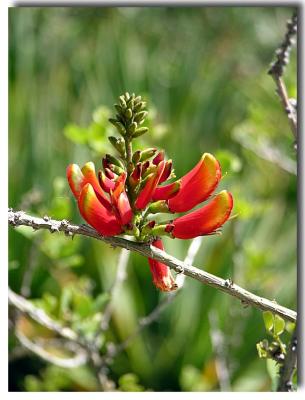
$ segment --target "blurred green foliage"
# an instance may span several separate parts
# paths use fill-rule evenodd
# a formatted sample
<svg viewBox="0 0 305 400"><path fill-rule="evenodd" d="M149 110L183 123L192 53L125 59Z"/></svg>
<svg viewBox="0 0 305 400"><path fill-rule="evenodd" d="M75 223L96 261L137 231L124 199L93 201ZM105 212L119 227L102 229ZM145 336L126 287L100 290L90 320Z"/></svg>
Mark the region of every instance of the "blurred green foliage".
<svg viewBox="0 0 305 400"><path fill-rule="evenodd" d="M286 21L293 13L290 7L264 7L132 8L11 8L9 12L9 174L9 205L32 213L82 222L65 179L65 167L72 162L82 164L90 160L99 165L102 154L111 148L106 138L115 131L107 119L115 99L126 90L143 95L148 101L150 135L136 142L139 148L145 145L164 148L168 157L173 159L176 175L181 176L193 166L204 151L214 153L221 162L224 177L219 187L233 192L236 218L225 225L222 237L206 237L194 262L196 266L233 281L259 295L274 299L287 307L296 308L296 231L297 187L293 141L287 120L276 95L273 81L266 73L275 49L282 39ZM272 377L268 372L272 367L257 356L256 344L266 335L261 312L251 308L244 308L237 300L188 278L184 289L158 320L143 331L111 364L111 377L122 391L154 390L159 391L206 391L220 390L208 313L217 313L225 347L224 357L229 373L231 390L267 391L272 389ZM9 285L17 292L29 290L29 297L55 319L68 324L88 337L95 332L107 301L107 292L114 280L119 251L94 240L76 237L72 240L64 236L22 228L9 231ZM152 284L147 261L134 253L129 262L127 279L112 301L114 311L109 331L99 338L102 351L106 341L121 342L136 329L138 318L149 313L165 295L157 292ZM90 365L68 370L40 361L34 355L28 354L10 363L10 391L97 391L96 378ZM290 97L296 97L296 55L294 50L285 77ZM189 242L168 239L165 243L167 252L181 259L185 257ZM21 325L28 335L53 336L27 320ZM11 334L10 353L14 354L18 345ZM266 152L275 155L271 161L266 160ZM24 278L30 270L30 281Z"/></svg>

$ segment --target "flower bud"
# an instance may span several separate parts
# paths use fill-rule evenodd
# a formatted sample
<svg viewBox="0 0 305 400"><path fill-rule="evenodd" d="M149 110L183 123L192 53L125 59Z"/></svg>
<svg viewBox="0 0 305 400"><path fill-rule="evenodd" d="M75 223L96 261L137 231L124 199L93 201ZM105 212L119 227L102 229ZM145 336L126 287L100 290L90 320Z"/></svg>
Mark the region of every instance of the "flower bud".
<svg viewBox="0 0 305 400"><path fill-rule="evenodd" d="M124 157L125 157L126 151L125 153L125 149L124 140L121 138L117 138L113 136L109 136L108 139L115 149Z"/></svg>
<svg viewBox="0 0 305 400"><path fill-rule="evenodd" d="M129 127L128 129L129 133L134 134L136 130L138 125L137 124L136 122L132 122Z"/></svg>
<svg viewBox="0 0 305 400"><path fill-rule="evenodd" d="M135 113L134 119L135 121L139 123L139 122L143 120L147 117L148 113L147 111L142 111L138 112L136 115Z"/></svg>
<svg viewBox="0 0 305 400"><path fill-rule="evenodd" d="M167 202L164 200L160 200L155 202L154 202L150 204L148 208L148 212L153 214L160 213L167 213L169 212Z"/></svg>
<svg viewBox="0 0 305 400"><path fill-rule="evenodd" d="M154 156L157 151L157 149L155 148L149 148L147 149L146 149L140 152L140 160L138 161L145 161L153 156Z"/></svg>
<svg viewBox="0 0 305 400"><path fill-rule="evenodd" d="M142 128L138 128L132 136L135 138L141 136L146 133L148 132L148 128L146 127L140 127ZM141 123L140 121L139 124Z"/></svg>

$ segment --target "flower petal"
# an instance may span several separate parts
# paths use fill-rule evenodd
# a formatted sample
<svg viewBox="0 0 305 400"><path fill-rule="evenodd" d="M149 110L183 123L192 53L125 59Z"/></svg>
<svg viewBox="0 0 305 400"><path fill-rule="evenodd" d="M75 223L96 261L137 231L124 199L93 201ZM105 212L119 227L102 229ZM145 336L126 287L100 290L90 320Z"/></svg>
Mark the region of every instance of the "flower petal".
<svg viewBox="0 0 305 400"><path fill-rule="evenodd" d="M144 187L141 191L138 197L135 202L135 207L138 209L144 209L151 200L156 187L163 172L165 163L166 162L162 161L158 164L156 171L146 183Z"/></svg>
<svg viewBox="0 0 305 400"><path fill-rule="evenodd" d="M123 172L119 177L115 183L114 191L111 190L110 192L112 203L115 208L116 213L121 222L122 225L126 225L130 223L132 218L132 212L127 194L125 190L125 184L127 176L127 172Z"/></svg>
<svg viewBox="0 0 305 400"><path fill-rule="evenodd" d="M174 182L167 185L161 187L157 187L154 192L152 198L153 201L163 200L167 200L177 195L181 187L181 180L179 180Z"/></svg>
<svg viewBox="0 0 305 400"><path fill-rule="evenodd" d="M108 193L111 191L109 190L113 190L115 186L115 182L107 177L103 172L104 171L100 170L98 172L98 177L99 183L103 190Z"/></svg>
<svg viewBox="0 0 305 400"><path fill-rule="evenodd" d="M212 154L205 153L195 167L191 171L181 178L181 188L177 195L169 200L169 208L171 212L184 212L191 209L208 198L215 189L221 177L221 170L218 162Z"/></svg>
<svg viewBox="0 0 305 400"><path fill-rule="evenodd" d="M79 197L81 191L83 186L84 186L84 176L82 172L77 164L71 164L67 167L66 172L66 174L70 188L76 199Z"/></svg>
<svg viewBox="0 0 305 400"><path fill-rule="evenodd" d="M83 186L88 183L90 183L95 191L98 198L103 205L110 211L111 211L112 207L110 201L102 189L99 183L98 179L96 175L94 163L92 162L87 162L82 168L81 170L84 176Z"/></svg>
<svg viewBox="0 0 305 400"><path fill-rule="evenodd" d="M150 268L153 278L153 282L157 288L163 291L171 291L177 289L177 286L171 274L170 268L164 264L154 259L148 258ZM164 250L162 241L159 239L153 242L152 245L157 248Z"/></svg>
<svg viewBox="0 0 305 400"><path fill-rule="evenodd" d="M165 182L169 177L172 171L172 161L171 159L167 161L166 161L163 173L162 174L159 181L159 184Z"/></svg>
<svg viewBox="0 0 305 400"><path fill-rule="evenodd" d="M214 233L216 229L222 226L226 222L230 215L233 205L233 198L230 192L223 190L211 200L208 204L197 210L176 219L170 224L174 226L171 232L173 237L183 239L189 239L204 235L208 235Z"/></svg>
<svg viewBox="0 0 305 400"><path fill-rule="evenodd" d="M102 205L97 196L95 191L90 183L87 183L83 188L78 199L78 204L80 212L84 219L93 227L100 233L105 236L111 236L116 235L122 232L122 229L114 214Z"/></svg>

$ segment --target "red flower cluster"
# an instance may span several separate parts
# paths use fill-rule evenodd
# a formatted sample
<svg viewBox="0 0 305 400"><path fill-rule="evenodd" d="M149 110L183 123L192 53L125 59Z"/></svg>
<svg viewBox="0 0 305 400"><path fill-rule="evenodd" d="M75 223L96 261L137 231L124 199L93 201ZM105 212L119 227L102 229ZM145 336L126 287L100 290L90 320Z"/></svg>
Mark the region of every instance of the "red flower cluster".
<svg viewBox="0 0 305 400"><path fill-rule="evenodd" d="M135 152L132 158L133 164L131 174L127 174L125 165L119 160L108 155L103 160L103 169L96 174L94 164L90 161L81 169L75 164L69 165L67 169L67 178L72 191L77 201L80 212L84 219L100 233L105 236L111 236L126 233L135 235L138 240L145 240L150 237L162 234L171 236L172 238L189 239L199 236L212 234L228 220L233 206L232 194L224 190L217 194L209 203L198 209L175 219L163 225L157 225L153 219L146 221L142 219L150 213L163 212L177 213L186 212L208 199L216 188L221 178L221 168L214 156L205 152L195 167L179 180L163 185L171 176L172 166L172 160L164 161L164 152L158 152L155 148ZM154 284L163 291L169 291L175 289L176 285L168 267L156 260L149 259ZM152 244L163 250L162 240L157 239Z"/></svg>

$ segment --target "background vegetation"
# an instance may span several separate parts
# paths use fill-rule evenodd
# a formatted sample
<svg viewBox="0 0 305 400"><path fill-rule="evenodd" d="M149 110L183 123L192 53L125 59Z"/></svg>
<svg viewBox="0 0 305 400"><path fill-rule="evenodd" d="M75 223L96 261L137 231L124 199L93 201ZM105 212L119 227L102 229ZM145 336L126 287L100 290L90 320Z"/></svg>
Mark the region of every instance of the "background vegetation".
<svg viewBox="0 0 305 400"><path fill-rule="evenodd" d="M173 159L177 177L181 176L195 164L204 151L217 155L226 176L220 185L233 193L237 218L226 224L221 237L206 236L193 264L221 277L228 278L259 295L273 299L296 310L296 167L293 140L286 117L277 98L273 81L266 73L274 51L283 38L286 20L292 15L292 8L282 7L250 8L228 7L202 8L11 8L9 14L9 125L9 206L42 216L46 214L58 219L63 218L82 223L65 178L65 167L72 162L80 164L92 159L98 166L102 155L110 149L105 137L115 129L106 120L116 98L126 90L140 94L148 100L151 131L144 143L165 149L167 156ZM188 278L183 290L155 323L146 328L111 365L110 376L122 390L189 391L220 390L221 384L215 367L216 355L211 339L210 317L216 317L223 342L222 356L229 374L229 391L267 391L272 389L272 374L264 361L257 356L256 344L266 336L262 315L258 310L243 307L237 300ZM108 291L114 279L119 252L100 242L77 237L72 240L63 236L19 228L9 231L9 284L13 290L31 299L53 317L90 337L99 324ZM19 352L20 346L12 331L10 337L10 391L91 391L98 390L96 378L90 366L66 369L45 363L32 354ZM121 342L136 329L138 318L149 313L166 294L159 293L152 284L146 259L132 253L127 269L128 277L113 299L114 311L109 331L100 338L103 347L108 341ZM28 337L50 337L51 333L20 316L17 324ZM296 97L296 57L294 49L285 77L290 97ZM186 254L189 242L167 239L166 251L182 260Z"/></svg>

